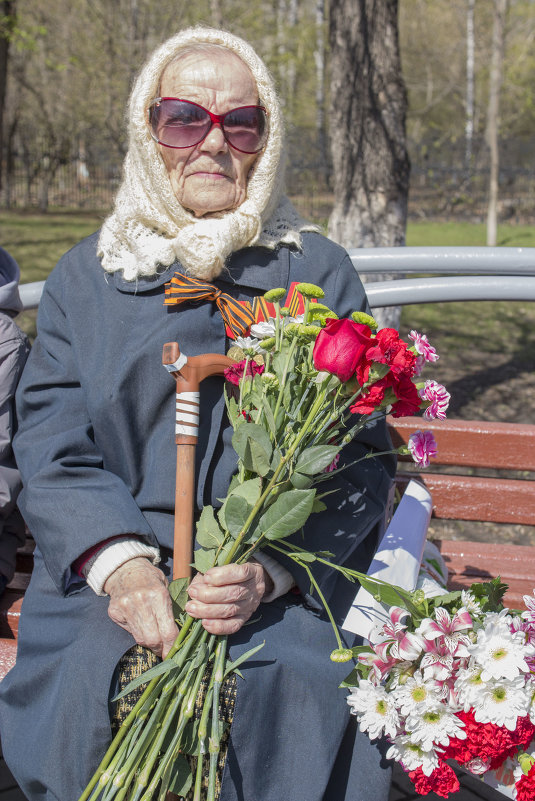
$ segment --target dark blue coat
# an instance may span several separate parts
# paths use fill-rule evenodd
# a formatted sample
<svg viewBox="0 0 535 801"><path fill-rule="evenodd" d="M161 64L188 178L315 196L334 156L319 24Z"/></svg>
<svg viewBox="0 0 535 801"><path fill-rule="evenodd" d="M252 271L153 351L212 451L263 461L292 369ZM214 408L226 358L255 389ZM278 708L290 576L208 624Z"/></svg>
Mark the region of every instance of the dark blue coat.
<svg viewBox="0 0 535 801"><path fill-rule="evenodd" d="M83 582L73 580L70 566L80 554L107 537L128 532L161 547L164 571L169 572L173 532L174 472L174 381L161 365L162 344L176 339L186 355L227 350L222 319L213 303L163 307L163 286L178 264L153 278L126 283L120 274L106 275L95 255L96 234L66 253L47 281L39 312L38 337L22 379L18 397L19 431L14 445L24 483L19 505L37 544L33 576L23 604L17 664L0 685L0 721L3 752L12 771L30 800L76 801L109 743L108 696L112 674L120 655L132 645L132 638L107 617L108 598L96 596ZM328 622L309 604L290 594L270 604L261 604L259 619L231 639L233 655L265 639L266 645L253 662L244 665L220 801L379 801L387 794L388 774L379 768L380 752L350 726L344 691L336 689L348 668L328 661L335 643ZM367 306L362 286L345 251L319 235L305 234L302 254L283 246L276 252L254 247L238 252L217 284L240 299L297 281L311 281L325 288L326 303L342 315ZM366 460L337 480L342 491L329 497L330 509L307 524L307 547L331 550L339 562L363 567L373 553L394 466L392 458ZM219 377L202 383L200 443L197 452L197 505L223 498L235 466ZM317 574L339 620L343 618L355 589L326 568ZM383 449L386 435L380 424L348 447L348 461L371 444ZM305 577L297 576L305 594L308 589ZM332 771L341 746L344 753Z"/></svg>

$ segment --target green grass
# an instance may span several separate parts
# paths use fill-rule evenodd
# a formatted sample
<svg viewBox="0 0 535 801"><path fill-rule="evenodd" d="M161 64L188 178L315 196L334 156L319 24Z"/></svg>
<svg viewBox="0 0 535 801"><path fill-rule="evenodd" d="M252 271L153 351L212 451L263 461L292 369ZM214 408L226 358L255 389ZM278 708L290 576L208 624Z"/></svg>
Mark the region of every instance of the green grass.
<svg viewBox="0 0 535 801"><path fill-rule="evenodd" d="M486 226L482 224L475 224L467 222L433 222L424 221L408 223L407 231L407 246L486 246ZM498 246L535 247L535 226L523 225L498 225L497 242Z"/></svg>
<svg viewBox="0 0 535 801"><path fill-rule="evenodd" d="M21 279L23 283L42 280L46 278L61 256L77 242L97 230L102 223L105 214L76 212L52 212L47 214L1 211L0 216L0 243L17 261L21 269Z"/></svg>

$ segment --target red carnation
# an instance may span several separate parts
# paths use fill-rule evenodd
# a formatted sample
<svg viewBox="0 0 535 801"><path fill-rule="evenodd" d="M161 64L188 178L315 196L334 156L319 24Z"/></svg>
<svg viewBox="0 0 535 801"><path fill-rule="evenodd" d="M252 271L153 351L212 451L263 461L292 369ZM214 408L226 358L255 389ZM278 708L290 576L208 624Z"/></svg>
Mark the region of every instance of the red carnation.
<svg viewBox="0 0 535 801"><path fill-rule="evenodd" d="M253 361L244 360L234 364L224 370L224 378L230 383L237 386L239 383L244 373L246 363L247 365L247 376L252 376L263 373L265 368L264 365L260 365Z"/></svg>
<svg viewBox="0 0 535 801"><path fill-rule="evenodd" d="M393 417L412 416L416 414L420 409L421 401L416 387L410 378L402 374L397 381L393 382L392 388L398 400L393 404L392 411Z"/></svg>
<svg viewBox="0 0 535 801"><path fill-rule="evenodd" d="M535 763L530 769L527 775L523 774L515 785L517 801L532 801L535 797Z"/></svg>
<svg viewBox="0 0 535 801"><path fill-rule="evenodd" d="M356 323L346 318L338 320L330 318L317 336L313 351L313 359L314 367L319 371L325 371L335 375L344 383L354 376L358 365L365 357L366 352L372 342L371 335L371 330L368 326Z"/></svg>
<svg viewBox="0 0 535 801"><path fill-rule="evenodd" d="M467 712L461 711L456 714L465 724L466 740L459 742L453 737L444 751L444 758L455 758L461 765L476 757L486 762L490 761L490 769L496 769L510 756L514 756L519 748L526 748L535 735L535 726L530 722L529 715L518 719L515 731L510 731L504 726L498 726L492 723L481 723L476 721L472 711Z"/></svg>
<svg viewBox="0 0 535 801"><path fill-rule="evenodd" d="M439 796L446 798L452 793L457 792L460 788L459 782L455 773L452 768L443 761L439 761L439 766L433 770L429 777L424 774L421 767L414 771L409 772L409 776L414 785L417 792L422 795L426 795L431 792L435 792Z"/></svg>
<svg viewBox="0 0 535 801"><path fill-rule="evenodd" d="M410 350L405 342L401 340L397 331L391 328L383 328L378 331L373 346L368 351L366 355L368 360L385 364L389 366L392 373L397 377L403 375L410 377L415 374L416 354Z"/></svg>

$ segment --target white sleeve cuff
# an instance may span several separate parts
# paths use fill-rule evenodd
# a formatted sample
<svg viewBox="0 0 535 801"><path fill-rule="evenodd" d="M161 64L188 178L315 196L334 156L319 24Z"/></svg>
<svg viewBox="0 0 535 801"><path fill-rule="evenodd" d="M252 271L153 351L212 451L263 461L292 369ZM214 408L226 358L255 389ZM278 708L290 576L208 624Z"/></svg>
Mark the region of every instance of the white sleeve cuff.
<svg viewBox="0 0 535 801"><path fill-rule="evenodd" d="M103 546L101 550L84 565L83 572L88 584L96 594L102 596L106 595L103 589L107 580L116 569L126 562L139 557L146 557L155 565L159 563L160 559L159 551L156 547L150 546L138 540L126 537L122 539L117 539Z"/></svg>
<svg viewBox="0 0 535 801"><path fill-rule="evenodd" d="M291 573L277 561L263 551L255 551L253 559L260 563L269 576L273 584L273 588L271 592L263 596L262 602L268 602L272 601L288 592L295 585L295 581Z"/></svg>

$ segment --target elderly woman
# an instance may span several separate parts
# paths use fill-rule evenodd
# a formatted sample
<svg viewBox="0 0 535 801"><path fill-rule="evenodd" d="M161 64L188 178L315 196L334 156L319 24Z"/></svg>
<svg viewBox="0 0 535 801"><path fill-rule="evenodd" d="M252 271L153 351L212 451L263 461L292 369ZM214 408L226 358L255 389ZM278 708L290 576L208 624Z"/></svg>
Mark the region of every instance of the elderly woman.
<svg viewBox="0 0 535 801"><path fill-rule="evenodd" d="M36 541L35 566L21 621L17 664L1 685L0 705L3 753L29 800L75 801L110 743L110 699L116 690L117 664L135 646L165 656L177 633L166 587L172 564L174 477L174 382L161 367L162 343L176 340L187 355L227 351L225 324L213 301L164 306L164 286L176 271L208 281L238 300L251 299L274 287L289 287L294 281L311 281L324 287L327 303L341 315L366 306L364 291L346 253L301 220L283 193L283 135L280 108L268 70L248 44L225 32L195 27L164 42L143 68L133 88L129 110L129 148L114 210L99 233L83 241L64 256L47 281L39 313L39 333L18 396L19 432L14 446L25 485L19 504ZM215 568L192 582L187 610L212 633L230 633L232 657L265 640L265 647L255 660L242 666L219 801L352 801L387 798L389 779L379 749L358 733L339 685L348 667L329 662L333 634L302 574L268 558L258 562ZM331 550L337 561L362 569L370 560L382 520L394 465L388 457L367 460L334 480L340 491L329 497L329 511L306 527L309 548ZM220 379L211 378L202 383L196 495L198 509L225 496L235 465ZM316 574L338 620L344 618L354 589L326 567ZM348 463L371 447L384 450L386 434L378 424L348 446Z"/></svg>

